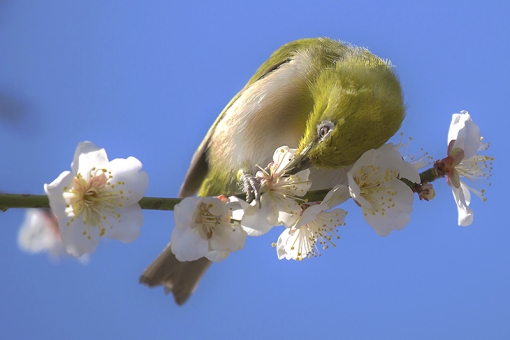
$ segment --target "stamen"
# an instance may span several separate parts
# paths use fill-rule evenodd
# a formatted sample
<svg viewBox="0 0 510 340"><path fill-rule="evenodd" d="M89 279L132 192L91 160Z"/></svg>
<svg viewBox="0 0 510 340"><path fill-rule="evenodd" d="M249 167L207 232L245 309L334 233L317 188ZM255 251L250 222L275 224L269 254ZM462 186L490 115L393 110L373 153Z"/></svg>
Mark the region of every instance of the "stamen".
<svg viewBox="0 0 510 340"><path fill-rule="evenodd" d="M400 134L401 138L397 146L399 151L401 154L404 160L412 164L416 169L420 169L429 166L433 164L433 157L427 152L422 148L418 151L413 154L408 154L409 145L413 139L412 137L408 137L408 142L403 142L404 133L403 132Z"/></svg>
<svg viewBox="0 0 510 340"><path fill-rule="evenodd" d="M91 239L91 227L98 227L100 236L104 235L106 230L105 227L113 228L111 219L121 222L121 215L114 211L116 207L122 206L121 200L126 199L122 190L112 190L116 187L107 181L112 178L111 172L105 169L97 169L94 167L88 173L85 179L80 173L75 176L72 188L64 187L64 197L66 201L66 212L73 218L66 224L69 226L77 219L81 217L83 220L84 229L83 234L89 239ZM117 182L117 186L122 186L126 182Z"/></svg>
<svg viewBox="0 0 510 340"><path fill-rule="evenodd" d="M366 206L365 216L368 212L373 215L380 214L384 216L386 213L386 209L390 209L396 205L393 201L393 197L397 195L397 192L393 186L386 184L389 182L397 178L398 174L394 171L388 170L384 172L380 171L380 168L370 165L361 168L358 173L354 178L354 181L358 184L361 197L365 199L371 206L371 210Z"/></svg>

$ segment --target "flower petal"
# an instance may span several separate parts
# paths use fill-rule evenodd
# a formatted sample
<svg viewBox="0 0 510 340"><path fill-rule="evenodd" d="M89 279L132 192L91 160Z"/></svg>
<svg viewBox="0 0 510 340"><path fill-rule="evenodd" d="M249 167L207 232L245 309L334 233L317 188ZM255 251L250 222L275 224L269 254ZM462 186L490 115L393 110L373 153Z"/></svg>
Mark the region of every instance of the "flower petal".
<svg viewBox="0 0 510 340"><path fill-rule="evenodd" d="M88 227L83 221L82 217L73 220L72 222L70 217L67 216L63 217L59 217L59 229L62 241L68 253L74 256L80 256L86 253L91 253L95 251L99 242L100 234L99 228L95 227Z"/></svg>
<svg viewBox="0 0 510 340"><path fill-rule="evenodd" d="M341 184L332 188L325 197L322 202L322 204L327 204L330 210L331 209L345 202L351 197L350 194L349 187L350 186Z"/></svg>
<svg viewBox="0 0 510 340"><path fill-rule="evenodd" d="M247 233L241 227L231 226L225 226L227 227L219 228L215 229L215 231L209 242L209 251L226 251L233 252L244 248L244 245L247 237Z"/></svg>
<svg viewBox="0 0 510 340"><path fill-rule="evenodd" d="M140 171L142 165L136 158L120 159L108 162L106 151L89 142L83 142L78 144L71 167L74 172L64 172L51 183L45 185L45 190L48 196L53 213L58 217L59 228L62 241L67 251L76 256L94 251L97 246L99 237L105 235L111 238L117 238L123 242L131 242L139 236L139 229L143 223L143 214L137 202L143 197L148 184L148 176L144 171ZM118 180L114 184L113 179Z"/></svg>
<svg viewBox="0 0 510 340"><path fill-rule="evenodd" d="M174 216L175 228L188 228L192 222L194 218L196 212L197 206L202 199L202 197L186 197L179 203L174 206Z"/></svg>
<svg viewBox="0 0 510 340"><path fill-rule="evenodd" d="M448 143L453 140L455 140L453 148L461 148L464 152L464 158L467 159L473 157L478 151L480 144L480 129L472 120L468 112L463 110L460 114L453 114L448 135Z"/></svg>
<svg viewBox="0 0 510 340"><path fill-rule="evenodd" d="M66 187L70 187L74 177L72 173L68 171L64 171L52 182L49 184L44 184L44 189L49 199L49 204L51 209L55 215L59 218L67 216L65 213L66 207L66 202L63 195L64 189Z"/></svg>
<svg viewBox="0 0 510 340"><path fill-rule="evenodd" d="M227 258L230 254L230 252L226 251L209 251L205 256L207 259L213 262L220 262Z"/></svg>
<svg viewBox="0 0 510 340"><path fill-rule="evenodd" d="M174 228L171 237L170 247L172 252L180 262L199 260L197 259L204 257L208 252L208 241L197 236L196 232L191 228Z"/></svg>
<svg viewBox="0 0 510 340"><path fill-rule="evenodd" d="M127 204L133 204L138 202L144 195L148 187L148 174L144 171L140 171L142 164L139 160L133 157L129 157L126 159L113 159L107 166L108 170L111 171L112 175L110 182L114 184L122 181L123 184L121 189L130 195L126 195L127 200Z"/></svg>
<svg viewBox="0 0 510 340"><path fill-rule="evenodd" d="M291 149L287 146L283 146L276 149L273 156L273 160L275 164L275 167L274 172L279 175L283 173L288 164L293 160L296 151L295 149Z"/></svg>
<svg viewBox="0 0 510 340"><path fill-rule="evenodd" d="M304 241L307 245L309 243L307 239L307 234L308 230L304 227L303 230L294 228L286 228L279 237L277 243L276 247L278 259L285 259L289 260L294 259L301 259L300 247L295 245L300 243Z"/></svg>
<svg viewBox="0 0 510 340"><path fill-rule="evenodd" d="M84 177L88 171L89 171L93 168L101 168L108 164L108 158L105 150L96 146L94 143L86 141L87 142L80 142L76 148L74 157L71 166L73 174L78 174L81 170Z"/></svg>
<svg viewBox="0 0 510 340"><path fill-rule="evenodd" d="M249 236L258 236L262 235L266 233L278 223L270 223L269 220L273 221L278 219L278 215L274 216L269 215L274 213L267 201L264 205L262 200L261 203L261 209L257 206L251 206L245 209L241 224L243 228Z"/></svg>
<svg viewBox="0 0 510 340"><path fill-rule="evenodd" d="M409 222L414 198L414 194L407 185L402 182L399 178L405 178L416 183L420 183L419 174L413 165L403 160L395 145L389 143L376 150L369 150L353 166L348 176L350 194L357 203L361 206L365 219L379 235L386 236L393 230L401 229Z"/></svg>
<svg viewBox="0 0 510 340"><path fill-rule="evenodd" d="M117 239L124 243L129 243L135 241L140 234L140 228L142 227L144 220L143 211L137 203L132 205L118 208L115 211L119 214L116 216L106 216L105 236L112 239Z"/></svg>
<svg viewBox="0 0 510 340"><path fill-rule="evenodd" d="M470 193L468 188L462 181L459 188L451 187L454 198L457 205L458 213L458 222L459 226L468 226L472 223L474 218L474 214L473 210L469 207L470 201Z"/></svg>

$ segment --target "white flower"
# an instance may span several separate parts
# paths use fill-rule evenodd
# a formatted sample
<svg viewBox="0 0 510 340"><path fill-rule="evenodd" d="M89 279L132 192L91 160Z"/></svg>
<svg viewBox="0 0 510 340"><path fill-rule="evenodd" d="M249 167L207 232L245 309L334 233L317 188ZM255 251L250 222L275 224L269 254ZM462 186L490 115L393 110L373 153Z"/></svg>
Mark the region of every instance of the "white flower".
<svg viewBox="0 0 510 340"><path fill-rule="evenodd" d="M66 171L62 173L50 184L45 184L44 188L49 198L50 206L53 212L57 216L61 239L68 253L77 256L94 251L101 236L118 239L123 242L133 242L139 235L139 230L143 223L143 213L138 203L143 196L148 186L148 176L146 172L140 170L142 166L141 162L133 157L108 161L106 152L90 142L83 142L78 144L71 167L73 172Z"/></svg>
<svg viewBox="0 0 510 340"><path fill-rule="evenodd" d="M56 260L67 257L71 257L66 251L60 237L58 226L58 221L55 215L48 209L26 209L25 218L19 231L18 236L18 244L21 250L31 253L36 253L47 252L52 260ZM78 259L82 263L88 263L88 255L85 254Z"/></svg>
<svg viewBox="0 0 510 340"><path fill-rule="evenodd" d="M380 236L386 236L393 230L402 229L410 220L414 195L411 189L399 179L404 178L414 183L420 183L420 177L415 167L403 160L395 145L389 143L376 150L372 149L363 154L348 173L349 187L351 196L362 209L365 219Z"/></svg>
<svg viewBox="0 0 510 340"><path fill-rule="evenodd" d="M174 213L175 227L171 236L171 250L179 261L192 261L205 257L212 261L217 262L224 260L231 252L243 249L247 234L238 223L232 219L241 219L242 210L237 198L233 197L228 199L223 196L218 197L190 197L184 199L174 207Z"/></svg>
<svg viewBox="0 0 510 340"><path fill-rule="evenodd" d="M320 255L319 246L326 250L329 245L336 246L332 238L339 239L336 229L339 226L343 225L347 212L341 208L330 210L330 209L344 202L350 197L348 187L344 185L339 185L334 188L327 194L322 203L309 204L305 204L306 209L302 213L299 218L293 226L285 229L278 239L276 246L277 254L279 259L287 259L300 260L314 256Z"/></svg>
<svg viewBox="0 0 510 340"><path fill-rule="evenodd" d="M471 199L470 191L485 201L484 195L485 189L478 190L475 182L482 182L489 179L491 175L492 165L494 158L484 155L479 155L477 152L488 149L488 144L483 144L479 128L472 120L467 111L461 111L460 114L453 114L448 135L448 156L443 160L444 164L444 171L446 175L448 185L452 188L452 192L458 208L458 224L461 226L468 226L473 222L474 212L469 206ZM466 183L463 179L470 180L471 186Z"/></svg>
<svg viewBox="0 0 510 340"><path fill-rule="evenodd" d="M298 218L302 210L298 202L296 201L297 197L305 195L311 186L311 182L308 178L310 173L309 169L304 170L294 175L286 176L286 168L293 159L296 149L291 149L286 146L276 149L273 158L273 162L269 164L267 168L257 172L256 176L261 182L260 190L262 194L260 201L260 208L255 200L250 207L246 207L244 216L242 222L243 228L247 231L249 236L258 236L263 234L270 230L273 226L290 223Z"/></svg>

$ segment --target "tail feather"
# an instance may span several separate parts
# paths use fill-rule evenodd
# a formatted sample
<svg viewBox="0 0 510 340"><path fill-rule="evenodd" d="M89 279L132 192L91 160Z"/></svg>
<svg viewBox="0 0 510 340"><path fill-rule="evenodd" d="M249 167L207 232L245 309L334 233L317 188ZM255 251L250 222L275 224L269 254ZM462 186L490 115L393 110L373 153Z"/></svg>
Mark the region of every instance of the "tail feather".
<svg viewBox="0 0 510 340"><path fill-rule="evenodd" d="M181 262L176 259L175 255L170 251L170 243L159 256L145 270L140 277L139 282L152 288L160 285L164 286L166 293L172 292L176 303L180 305L184 304L196 288L202 276L211 263L207 258L201 258L195 261L185 262Z"/></svg>

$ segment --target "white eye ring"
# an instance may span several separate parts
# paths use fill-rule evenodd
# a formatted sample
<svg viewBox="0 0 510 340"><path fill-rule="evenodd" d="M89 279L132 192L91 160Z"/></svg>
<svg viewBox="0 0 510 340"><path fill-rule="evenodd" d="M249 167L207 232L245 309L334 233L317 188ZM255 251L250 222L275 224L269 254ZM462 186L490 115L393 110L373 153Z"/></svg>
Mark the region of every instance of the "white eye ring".
<svg viewBox="0 0 510 340"><path fill-rule="evenodd" d="M322 121L317 127L317 133L319 140L323 140L329 136L335 125L330 121L324 120L326 121Z"/></svg>

